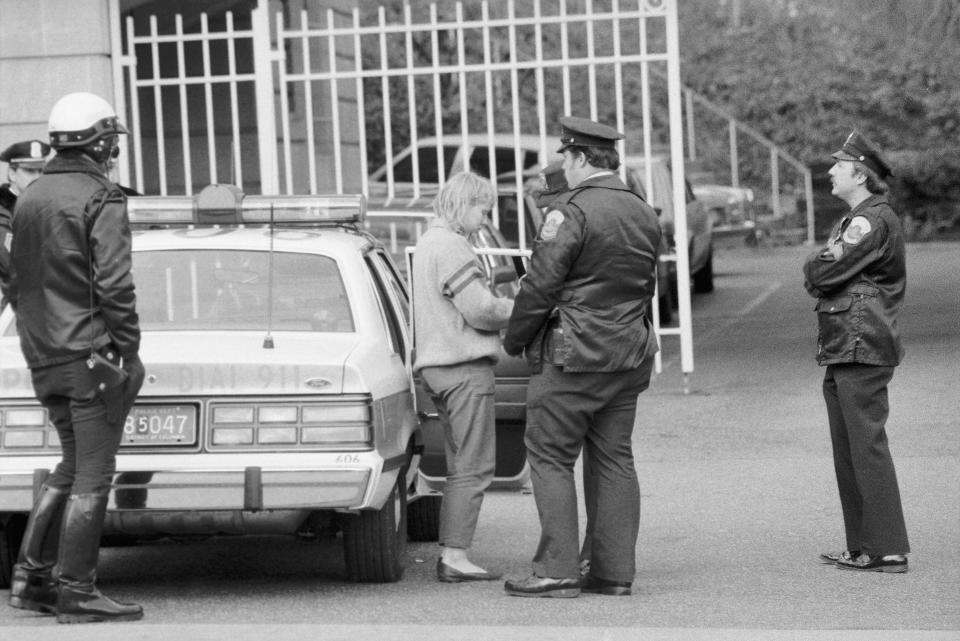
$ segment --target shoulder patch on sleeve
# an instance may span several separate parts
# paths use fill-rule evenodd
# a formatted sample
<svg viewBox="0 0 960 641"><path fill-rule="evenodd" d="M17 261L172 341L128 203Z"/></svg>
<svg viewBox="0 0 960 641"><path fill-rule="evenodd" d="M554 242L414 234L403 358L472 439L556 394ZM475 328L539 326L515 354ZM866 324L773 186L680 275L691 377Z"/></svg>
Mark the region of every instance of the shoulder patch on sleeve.
<svg viewBox="0 0 960 641"><path fill-rule="evenodd" d="M855 216L843 232L842 237L843 242L853 245L857 244L871 231L872 227L868 219L863 216Z"/></svg>
<svg viewBox="0 0 960 641"><path fill-rule="evenodd" d="M562 212L558 210L551 210L547 215L541 229L541 239L545 241L553 240L557 235L560 226L564 221L564 216Z"/></svg>

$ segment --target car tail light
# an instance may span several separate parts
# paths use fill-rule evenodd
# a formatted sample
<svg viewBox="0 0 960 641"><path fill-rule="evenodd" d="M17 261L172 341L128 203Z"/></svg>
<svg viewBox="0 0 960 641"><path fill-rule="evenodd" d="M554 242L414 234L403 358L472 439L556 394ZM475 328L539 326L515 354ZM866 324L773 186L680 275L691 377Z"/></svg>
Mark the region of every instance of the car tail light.
<svg viewBox="0 0 960 641"><path fill-rule="evenodd" d="M46 409L42 407L28 407L0 407L0 447L5 450L33 450L58 449L60 445L56 432L49 423Z"/></svg>
<svg viewBox="0 0 960 641"><path fill-rule="evenodd" d="M359 396L353 399L322 402L294 401L282 403L213 403L210 409L211 432L210 437L210 449L258 449L264 447L279 447L290 448L306 446L321 448L368 446L372 443L372 416L369 398Z"/></svg>

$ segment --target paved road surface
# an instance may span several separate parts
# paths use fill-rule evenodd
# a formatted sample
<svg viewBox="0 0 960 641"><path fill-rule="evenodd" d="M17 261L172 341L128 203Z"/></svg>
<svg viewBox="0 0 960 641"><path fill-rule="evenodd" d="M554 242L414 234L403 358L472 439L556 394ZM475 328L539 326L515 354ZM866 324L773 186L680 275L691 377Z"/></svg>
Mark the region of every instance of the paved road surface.
<svg viewBox="0 0 960 641"><path fill-rule="evenodd" d="M899 475L913 552L908 575L859 574L817 564L818 551L843 547L842 527L820 387L822 370L815 365L815 317L798 272L807 248L727 248L716 254L716 293L694 298L696 349L690 396L682 395L677 344L665 339L664 369L641 399L635 441L643 495L638 574L633 597L584 596L576 600L519 599L503 596L500 584L444 585L434 581L435 544L410 544L407 576L397 585L346 584L338 541L306 542L272 538L172 542L103 550L100 583L107 592L142 602L148 612L144 623L56 627L51 619L0 607L0 639L47 639L323 639L672 640L843 640L960 639L960 452L957 383L960 358L960 244L910 244L907 308L902 322L908 354L892 382L888 432ZM510 576L526 575L539 531L530 495L495 493L487 497L475 546L475 560Z"/></svg>

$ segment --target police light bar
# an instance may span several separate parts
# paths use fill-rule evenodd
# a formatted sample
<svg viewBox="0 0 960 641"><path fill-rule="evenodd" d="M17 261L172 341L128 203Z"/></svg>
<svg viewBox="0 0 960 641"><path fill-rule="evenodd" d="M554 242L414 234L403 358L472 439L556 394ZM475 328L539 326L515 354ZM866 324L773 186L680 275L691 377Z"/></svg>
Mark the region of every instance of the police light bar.
<svg viewBox="0 0 960 641"><path fill-rule="evenodd" d="M194 196L133 196L128 198L128 212L130 224L140 226L167 225L252 225L283 224L312 225L363 222L366 209L366 201L363 195L246 195L233 185L209 185Z"/></svg>

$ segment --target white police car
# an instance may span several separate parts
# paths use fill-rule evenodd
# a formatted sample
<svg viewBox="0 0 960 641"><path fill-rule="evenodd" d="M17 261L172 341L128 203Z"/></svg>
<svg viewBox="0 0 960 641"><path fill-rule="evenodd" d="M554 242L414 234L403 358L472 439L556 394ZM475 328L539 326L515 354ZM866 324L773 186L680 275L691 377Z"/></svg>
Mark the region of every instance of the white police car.
<svg viewBox="0 0 960 641"><path fill-rule="evenodd" d="M436 540L438 500L421 501L418 468L423 445L412 380L407 292L398 271L381 244L361 229L365 206L362 196L245 196L234 187L212 185L196 196L136 197L128 200L133 234L133 261L146 379L134 409L127 418L105 529L106 536L132 538L237 534L301 534L342 529L347 575L354 581L397 581L404 571L408 509L416 540ZM57 434L34 395L21 354L12 311L0 315L0 587L7 586L35 491L60 459Z"/></svg>

